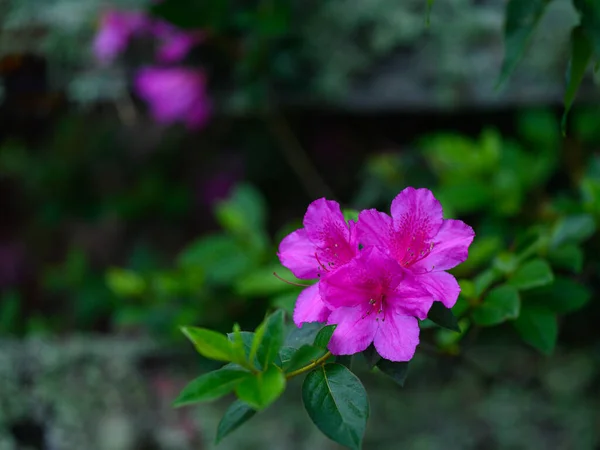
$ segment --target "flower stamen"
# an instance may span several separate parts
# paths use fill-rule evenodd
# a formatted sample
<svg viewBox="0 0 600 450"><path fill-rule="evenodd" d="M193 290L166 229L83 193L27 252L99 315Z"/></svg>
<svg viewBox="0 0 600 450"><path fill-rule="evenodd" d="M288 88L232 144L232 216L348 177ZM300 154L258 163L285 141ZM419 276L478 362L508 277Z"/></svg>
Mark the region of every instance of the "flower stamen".
<svg viewBox="0 0 600 450"><path fill-rule="evenodd" d="M280 280L286 283L287 284L300 287L310 287L311 285L304 284L292 282L284 279L281 277L275 272L273 272L273 275Z"/></svg>

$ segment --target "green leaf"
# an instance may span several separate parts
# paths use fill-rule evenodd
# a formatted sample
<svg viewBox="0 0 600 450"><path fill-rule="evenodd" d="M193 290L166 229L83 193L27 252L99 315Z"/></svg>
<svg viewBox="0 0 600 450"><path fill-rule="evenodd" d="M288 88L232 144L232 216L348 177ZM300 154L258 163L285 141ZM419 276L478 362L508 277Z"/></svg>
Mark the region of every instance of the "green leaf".
<svg viewBox="0 0 600 450"><path fill-rule="evenodd" d="M285 340L284 345L295 348L299 348L301 345L314 343L317 335L323 327L321 323L314 322L310 323L304 323L301 328L291 323L288 328L289 332Z"/></svg>
<svg viewBox="0 0 600 450"><path fill-rule="evenodd" d="M387 360L382 358L378 362L376 366L382 372L386 375L394 380L398 384L403 388L408 372L408 362L395 362Z"/></svg>
<svg viewBox="0 0 600 450"><path fill-rule="evenodd" d="M285 372L287 373L292 372L305 366L325 355L326 352L325 349L309 345L302 345L298 350L294 352L291 359L285 366Z"/></svg>
<svg viewBox="0 0 600 450"><path fill-rule="evenodd" d="M250 185L243 184L236 187L229 199L221 202L217 205L215 213L221 225L227 230L235 234L242 234L246 232L264 228L266 219L266 203L260 192Z"/></svg>
<svg viewBox="0 0 600 450"><path fill-rule="evenodd" d="M342 212L345 220L348 221L353 220L351 221L358 222L359 211L352 209L344 209Z"/></svg>
<svg viewBox="0 0 600 450"><path fill-rule="evenodd" d="M595 0L574 0L573 3L576 8L579 12L581 25L585 30L591 41L595 53L597 57L600 57L600 4Z"/></svg>
<svg viewBox="0 0 600 450"><path fill-rule="evenodd" d="M177 258L178 267L187 271L199 272L205 275L208 283L219 285L229 286L256 264L251 257L237 241L231 237L223 234L213 234L201 238L188 245Z"/></svg>
<svg viewBox="0 0 600 450"><path fill-rule="evenodd" d="M276 363L279 362L278 366L282 367L289 363L297 349L292 347L285 346L284 345L279 352L279 361L276 361Z"/></svg>
<svg viewBox="0 0 600 450"><path fill-rule="evenodd" d="M247 298L268 296L292 290L299 291L297 287L291 284L285 282L275 276L274 271L284 279L295 282L295 278L291 272L280 265L271 266L259 268L246 275L240 277L235 283L234 287L235 291L239 296ZM298 291L294 296L298 297Z"/></svg>
<svg viewBox="0 0 600 450"><path fill-rule="evenodd" d="M248 365L248 353L246 343L242 334L239 324L235 323L233 329L233 333L229 333L227 336L232 343L233 362L237 363L245 367Z"/></svg>
<svg viewBox="0 0 600 450"><path fill-rule="evenodd" d="M373 344L371 344L367 349L362 352L368 367L371 369L381 360L381 356L378 353Z"/></svg>
<svg viewBox="0 0 600 450"><path fill-rule="evenodd" d="M319 347L323 349L326 349L329 343L337 325L329 325L322 328L317 334L314 340L314 346Z"/></svg>
<svg viewBox="0 0 600 450"><path fill-rule="evenodd" d="M257 410L261 410L265 408L275 401L282 394L285 389L286 383L286 379L284 373L275 365L273 364L268 367L266 371L252 375L244 380L236 386L235 391L239 398L253 408Z"/></svg>
<svg viewBox="0 0 600 450"><path fill-rule="evenodd" d="M220 361L230 362L234 359L233 349L233 345L226 336L217 332L203 328L189 327L182 327L181 330L192 343L200 354L207 358Z"/></svg>
<svg viewBox="0 0 600 450"><path fill-rule="evenodd" d="M278 295L275 297L271 298L270 304L273 309L280 309L284 311L288 316L293 316L294 311L298 296L298 292L288 292L283 294Z"/></svg>
<svg viewBox="0 0 600 450"><path fill-rule="evenodd" d="M110 268L106 274L106 282L109 288L118 296L127 298L128 297L135 297L143 294L146 288L146 282L140 275L132 271L119 268Z"/></svg>
<svg viewBox="0 0 600 450"><path fill-rule="evenodd" d="M257 411L253 409L241 400L237 400L231 404L225 412L218 425L215 444L217 444L226 436L234 431L254 416Z"/></svg>
<svg viewBox="0 0 600 450"><path fill-rule="evenodd" d="M582 249L576 245L572 244L569 244L555 249L551 249L548 254L548 258L554 267L569 270L576 274L580 273L583 268L584 256Z"/></svg>
<svg viewBox="0 0 600 450"><path fill-rule="evenodd" d="M550 310L552 313L563 314L570 313L579 309L586 305L589 301L591 297L591 292L587 287L576 282L568 278L561 277L557 277L554 282L550 285L528 291L523 301L529 305Z"/></svg>
<svg viewBox="0 0 600 450"><path fill-rule="evenodd" d="M320 431L334 441L352 449L360 449L370 411L367 394L359 379L345 367L339 364L331 363L323 366L309 373L303 382L302 393L303 403L310 418Z"/></svg>
<svg viewBox="0 0 600 450"><path fill-rule="evenodd" d="M211 401L221 397L233 391L236 385L246 378L252 375L246 371L227 368L223 368L203 375L190 382L182 391L174 402L174 406L178 407L195 403Z"/></svg>
<svg viewBox="0 0 600 450"><path fill-rule="evenodd" d="M553 352L557 340L558 328L556 314L545 308L541 308L534 305L530 306L524 304L518 319L513 323L517 331L524 341L548 356Z"/></svg>
<svg viewBox="0 0 600 450"><path fill-rule="evenodd" d="M519 290L525 290L550 284L554 278L552 271L548 263L542 259L535 259L523 264L513 275L508 282L509 285L513 286Z"/></svg>
<svg viewBox="0 0 600 450"><path fill-rule="evenodd" d="M445 307L442 303L438 301L434 301L430 310L429 310L427 318L438 325L453 331L460 332L460 329L458 325L458 322L451 309Z"/></svg>
<svg viewBox="0 0 600 450"><path fill-rule="evenodd" d="M566 135L567 117L575 98L580 85L591 60L593 50L591 41L587 35L585 29L581 26L574 28L571 34L571 54L566 75L566 88L564 96L564 110L561 122L562 135Z"/></svg>
<svg viewBox="0 0 600 450"><path fill-rule="evenodd" d="M241 339L243 346L245 357L249 358L252 345L254 339L255 333L246 331L239 331L239 336ZM233 333L228 333L227 338L231 341L234 346L240 344L236 344L236 334L235 328Z"/></svg>
<svg viewBox="0 0 600 450"><path fill-rule="evenodd" d="M554 227L551 239L551 247L555 248L568 243L580 243L586 240L593 235L596 229L596 225L593 217L588 214L579 214L561 218Z"/></svg>
<svg viewBox="0 0 600 450"><path fill-rule="evenodd" d="M251 350L250 359L255 354L261 367L268 367L276 358L284 342L284 315L283 311L279 310L268 316L262 324L257 328Z"/></svg>
<svg viewBox="0 0 600 450"><path fill-rule="evenodd" d="M522 57L534 31L550 0L509 0L506 7L504 33L504 40L505 54L500 76L497 85L499 89L506 81L515 69Z"/></svg>
<svg viewBox="0 0 600 450"><path fill-rule="evenodd" d="M518 291L514 286L504 285L495 288L490 291L480 305L474 310L472 315L473 319L478 325L485 326L490 326L499 324L510 319L515 319L519 316L519 312L521 307L521 303Z"/></svg>

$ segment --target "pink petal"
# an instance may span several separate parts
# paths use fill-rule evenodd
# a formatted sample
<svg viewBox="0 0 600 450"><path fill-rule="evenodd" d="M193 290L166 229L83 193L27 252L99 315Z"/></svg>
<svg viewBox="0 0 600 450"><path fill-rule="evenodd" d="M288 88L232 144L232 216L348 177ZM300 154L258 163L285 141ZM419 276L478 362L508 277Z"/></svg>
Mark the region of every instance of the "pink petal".
<svg viewBox="0 0 600 450"><path fill-rule="evenodd" d="M429 190L423 189L405 188L392 202L391 210L394 223L394 231L390 243L390 252L403 267L409 267L425 257L431 249L431 239L438 233L443 221L442 207Z"/></svg>
<svg viewBox="0 0 600 450"><path fill-rule="evenodd" d="M335 355L351 355L363 351L373 342L373 338L377 330L377 323L373 316L367 315L368 307L358 306L340 308L333 311L328 318L328 324L336 324L337 326L333 334L328 347L331 352Z"/></svg>
<svg viewBox="0 0 600 450"><path fill-rule="evenodd" d="M390 249L390 237L393 231L393 222L390 216L375 209L371 209L360 212L357 227L358 241L364 246L378 246L386 251Z"/></svg>
<svg viewBox="0 0 600 450"><path fill-rule="evenodd" d="M433 270L437 271L450 269L463 262L468 258L468 248L473 240L475 235L473 229L460 220L446 219L443 223L438 233L433 240L433 246L431 252L424 258L416 263L414 267L429 271Z"/></svg>
<svg viewBox="0 0 600 450"><path fill-rule="evenodd" d="M372 299L378 299L395 289L404 277L404 272L397 262L386 255L376 247L369 247L361 252L359 256L347 264L322 278L321 283L321 294L324 301L331 309L342 307L353 307L359 305L368 305Z"/></svg>
<svg viewBox="0 0 600 450"><path fill-rule="evenodd" d="M395 312L405 315L417 317L422 320L426 318L434 300L433 296L421 282L421 277L417 279L413 277L407 276L399 283L395 290L386 295L386 302L393 308Z"/></svg>
<svg viewBox="0 0 600 450"><path fill-rule="evenodd" d="M318 249L318 257L325 270L331 270L344 264L353 259L357 252L357 243L351 239L349 226L342 214L340 206L337 202L328 200L321 198L311 203L307 209L303 223L309 238L315 244Z"/></svg>
<svg viewBox="0 0 600 450"><path fill-rule="evenodd" d="M391 214L395 222L398 222L403 230L419 231L426 239L432 239L438 232L443 220L443 211L440 202L434 197L432 192L425 188L417 189L409 187L403 190L392 202L391 207Z"/></svg>
<svg viewBox="0 0 600 450"><path fill-rule="evenodd" d="M318 322L324 323L328 319L330 312L321 299L319 292L319 288L318 283L305 289L300 293L295 306L293 317L294 323L299 327L301 327L303 323Z"/></svg>
<svg viewBox="0 0 600 450"><path fill-rule="evenodd" d="M305 229L300 229L290 234L284 238L280 244L278 256L283 266L289 269L298 279L315 279L318 275L318 263L315 255L316 249L313 243L309 240Z"/></svg>
<svg viewBox="0 0 600 450"><path fill-rule="evenodd" d="M374 338L374 345L378 353L385 359L396 362L409 361L414 355L416 348L419 343L419 326L416 318L397 314L392 314L387 316L385 321L379 321L379 327Z"/></svg>
<svg viewBox="0 0 600 450"><path fill-rule="evenodd" d="M438 272L432 272L416 276L417 282L422 283L425 288L430 292L435 301L440 301L448 308L454 307L460 292L460 287L455 277L446 272L440 271Z"/></svg>

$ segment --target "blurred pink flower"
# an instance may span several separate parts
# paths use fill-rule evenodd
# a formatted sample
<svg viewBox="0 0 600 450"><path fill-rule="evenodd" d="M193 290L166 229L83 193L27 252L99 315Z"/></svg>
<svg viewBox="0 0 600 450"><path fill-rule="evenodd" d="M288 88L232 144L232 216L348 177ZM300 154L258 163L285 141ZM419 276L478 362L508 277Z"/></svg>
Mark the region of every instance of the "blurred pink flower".
<svg viewBox="0 0 600 450"><path fill-rule="evenodd" d="M159 45L156 57L159 62L164 63L173 63L181 61L189 52L192 48L203 40L204 34L200 31L185 31L175 27L168 23L163 21L156 21L151 28L151 32L155 38L159 41Z"/></svg>
<svg viewBox="0 0 600 450"><path fill-rule="evenodd" d="M153 67L141 69L138 73L135 80L135 87L138 94L148 103L151 113L157 121L167 125L177 122L183 122L191 129L202 127L210 119L211 105L206 93L206 78L203 70L191 69L182 67L164 68Z"/></svg>
<svg viewBox="0 0 600 450"><path fill-rule="evenodd" d="M136 34L142 33L146 28L148 24L148 19L143 13L135 11L122 11L111 9L105 12L101 18L100 23L99 30L93 42L93 49L95 57L101 62L105 64L112 62L125 50L131 38Z"/></svg>

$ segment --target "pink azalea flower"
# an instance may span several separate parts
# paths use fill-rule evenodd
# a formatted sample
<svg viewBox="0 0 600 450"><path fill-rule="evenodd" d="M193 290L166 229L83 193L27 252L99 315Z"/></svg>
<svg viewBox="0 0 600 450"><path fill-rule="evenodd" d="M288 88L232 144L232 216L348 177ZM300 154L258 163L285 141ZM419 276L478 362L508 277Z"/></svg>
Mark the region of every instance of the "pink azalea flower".
<svg viewBox="0 0 600 450"><path fill-rule="evenodd" d="M412 358L419 342L419 327L417 318L425 319L433 301L431 294L414 278L410 272L401 270L395 260L376 247L368 247L363 250L359 256L321 281L320 291L323 301L332 311L328 318L328 323L337 325L329 344L329 350L336 355L349 355L364 351L372 342L380 356L391 361L407 361Z"/></svg>
<svg viewBox="0 0 600 450"><path fill-rule="evenodd" d="M206 93L206 79L203 71L190 69L182 67L172 68L146 68L141 70L136 77L135 84L138 94L148 102L152 114L157 121L166 124L182 121L190 128L197 128L203 126L209 118L211 109Z"/></svg>
<svg viewBox="0 0 600 450"><path fill-rule="evenodd" d="M344 218L338 203L321 198L311 203L308 208L303 221L304 228L295 231L282 240L278 255L282 264L289 269L298 279L323 279L331 275L353 259L358 254L358 245L353 221L346 222ZM318 283L303 290L298 297L293 317L295 324L300 328L304 322L325 322L331 311L326 307L321 298Z"/></svg>
<svg viewBox="0 0 600 450"><path fill-rule="evenodd" d="M369 246L376 246L393 258L433 295L436 301L440 301L448 308L454 306L460 292L460 288L455 278L445 271L454 267L467 259L469 246L475 235L473 229L460 220L443 219L442 206L428 189L405 188L391 203L391 217L374 209L361 211L357 227L357 234L362 245Z"/></svg>
<svg viewBox="0 0 600 450"><path fill-rule="evenodd" d="M143 13L130 11L120 11L111 9L105 12L101 19L99 30L93 42L93 50L96 57L99 61L105 64L112 62L125 50L131 38L145 29L148 24L148 20Z"/></svg>

